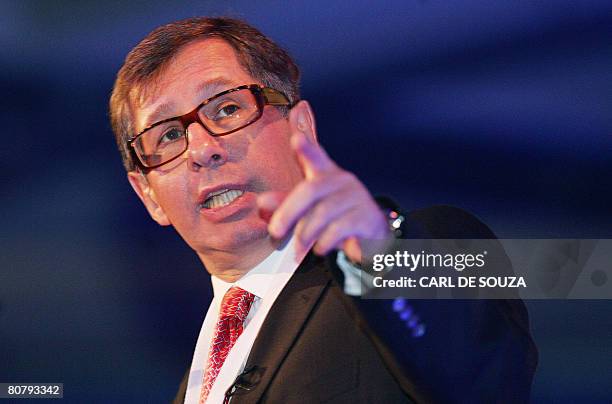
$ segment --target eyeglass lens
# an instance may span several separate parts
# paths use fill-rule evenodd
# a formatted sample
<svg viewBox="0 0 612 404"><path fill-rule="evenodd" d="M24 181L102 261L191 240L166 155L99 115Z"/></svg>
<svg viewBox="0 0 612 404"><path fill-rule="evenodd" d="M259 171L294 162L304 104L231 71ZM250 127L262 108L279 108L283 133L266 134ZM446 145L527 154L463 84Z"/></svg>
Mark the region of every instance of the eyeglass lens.
<svg viewBox="0 0 612 404"><path fill-rule="evenodd" d="M241 89L212 99L198 110L198 116L201 121L212 134L221 135L238 129L251 123L260 113L258 103L256 98L250 89ZM151 166L161 164L172 159L185 151L187 147L186 127L193 122L184 122L178 119L157 125L143 133L135 142L136 150L146 166Z"/></svg>

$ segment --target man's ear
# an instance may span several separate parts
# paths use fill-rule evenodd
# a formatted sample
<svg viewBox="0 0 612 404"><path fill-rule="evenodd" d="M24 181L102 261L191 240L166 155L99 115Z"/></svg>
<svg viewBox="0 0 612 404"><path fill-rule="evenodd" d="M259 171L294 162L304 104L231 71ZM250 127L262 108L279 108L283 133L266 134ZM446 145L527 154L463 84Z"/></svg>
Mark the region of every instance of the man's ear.
<svg viewBox="0 0 612 404"><path fill-rule="evenodd" d="M301 100L290 110L289 121L292 131L298 131L302 133L313 143L318 144L315 119L313 111L309 103L305 100Z"/></svg>
<svg viewBox="0 0 612 404"><path fill-rule="evenodd" d="M144 174L136 171L128 172L128 180L134 190L145 206L151 216L159 225L166 226L171 224L168 218L162 208L158 203L155 193L148 182Z"/></svg>

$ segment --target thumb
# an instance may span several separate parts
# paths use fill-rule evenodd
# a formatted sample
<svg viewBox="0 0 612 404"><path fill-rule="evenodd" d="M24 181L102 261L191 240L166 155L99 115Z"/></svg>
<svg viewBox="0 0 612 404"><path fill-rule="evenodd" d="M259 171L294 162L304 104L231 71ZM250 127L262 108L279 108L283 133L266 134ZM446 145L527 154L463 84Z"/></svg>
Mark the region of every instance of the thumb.
<svg viewBox="0 0 612 404"><path fill-rule="evenodd" d="M318 143L314 115L309 104L306 101L302 100L291 109L289 116L289 122L291 134L291 145L295 153L298 162L306 179L311 179L315 177L320 173L333 167L333 163Z"/></svg>

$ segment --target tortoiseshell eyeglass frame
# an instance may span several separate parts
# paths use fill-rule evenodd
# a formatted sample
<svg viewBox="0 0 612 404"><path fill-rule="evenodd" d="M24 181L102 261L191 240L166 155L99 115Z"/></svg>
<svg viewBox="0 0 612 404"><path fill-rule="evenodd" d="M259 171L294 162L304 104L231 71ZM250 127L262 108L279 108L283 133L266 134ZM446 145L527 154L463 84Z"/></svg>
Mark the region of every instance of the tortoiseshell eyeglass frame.
<svg viewBox="0 0 612 404"><path fill-rule="evenodd" d="M265 87L258 84L249 84L233 88L219 93L207 99L194 108L193 110L183 115L169 118L153 123L134 136L127 140L127 145L132 155L133 160L142 170L147 171L161 166L174 160L184 153L189 148L189 142L187 134L187 129L192 123L196 122L203 126L212 136L222 136L230 134L242 129L252 124L262 117L265 105L293 107L293 106L286 95L279 91L269 87ZM256 115L246 123L229 131L218 133L210 129L200 118L198 111L207 104L219 97L229 93L239 91L246 89L250 90L256 101L258 110ZM143 134L159 125L166 123L172 121L180 121L185 129L185 148L174 156L158 164L148 164L145 159L136 150L135 143Z"/></svg>

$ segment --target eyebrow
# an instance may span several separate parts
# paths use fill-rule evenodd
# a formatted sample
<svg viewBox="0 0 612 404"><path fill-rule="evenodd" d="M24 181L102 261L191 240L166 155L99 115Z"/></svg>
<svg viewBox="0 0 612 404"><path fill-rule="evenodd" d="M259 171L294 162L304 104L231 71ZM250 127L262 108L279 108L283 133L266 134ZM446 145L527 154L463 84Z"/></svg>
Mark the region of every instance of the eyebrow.
<svg viewBox="0 0 612 404"><path fill-rule="evenodd" d="M203 101L224 90L237 86L235 82L225 78L217 78L205 81L196 86L196 92L200 95L201 101ZM171 103L164 103L157 106L147 119L144 126L146 128L164 119L170 118L173 116L169 116L173 110L174 103L170 102ZM165 116L166 118L161 118Z"/></svg>
<svg viewBox="0 0 612 404"><path fill-rule="evenodd" d="M202 83L196 87L196 90L203 100L209 98L222 91L238 86L235 82L228 79L222 78L216 78ZM250 84L249 82L244 84Z"/></svg>

